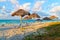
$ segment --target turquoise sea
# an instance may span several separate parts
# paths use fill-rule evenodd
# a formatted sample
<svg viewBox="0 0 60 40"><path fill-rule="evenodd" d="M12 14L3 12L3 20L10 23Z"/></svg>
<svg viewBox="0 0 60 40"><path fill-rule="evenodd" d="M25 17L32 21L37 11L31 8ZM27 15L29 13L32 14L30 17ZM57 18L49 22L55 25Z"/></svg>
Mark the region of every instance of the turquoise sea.
<svg viewBox="0 0 60 40"><path fill-rule="evenodd" d="M21 20L0 20L0 24L20 24L20 22ZM23 24L24 23L28 23L35 22L35 20L22 20Z"/></svg>
<svg viewBox="0 0 60 40"><path fill-rule="evenodd" d="M20 24L20 22L21 20L0 20L0 24ZM32 23L37 21L35 20L22 20L22 22L25 23ZM51 22L60 21L60 20L43 20L41 21L38 22Z"/></svg>

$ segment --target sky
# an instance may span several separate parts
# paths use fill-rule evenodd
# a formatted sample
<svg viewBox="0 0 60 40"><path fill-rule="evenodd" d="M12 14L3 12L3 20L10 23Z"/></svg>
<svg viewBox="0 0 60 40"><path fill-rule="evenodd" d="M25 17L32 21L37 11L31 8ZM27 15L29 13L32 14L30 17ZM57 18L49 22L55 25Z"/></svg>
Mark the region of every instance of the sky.
<svg viewBox="0 0 60 40"><path fill-rule="evenodd" d="M20 18L16 16L14 17L11 16L12 13L19 9L23 9L30 12L31 13L35 12L41 16L42 17L44 17L54 15L60 18L60 0L0 0L0 19L18 19Z"/></svg>

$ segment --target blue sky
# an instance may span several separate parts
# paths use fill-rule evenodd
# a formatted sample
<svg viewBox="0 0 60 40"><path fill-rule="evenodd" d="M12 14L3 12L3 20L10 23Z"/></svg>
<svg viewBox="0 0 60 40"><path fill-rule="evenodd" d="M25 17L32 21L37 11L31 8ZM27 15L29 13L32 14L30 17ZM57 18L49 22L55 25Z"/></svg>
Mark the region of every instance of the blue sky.
<svg viewBox="0 0 60 40"><path fill-rule="evenodd" d="M54 15L60 17L60 0L0 0L0 19L9 19L10 18L15 19L13 18L17 19L17 17L11 17L11 13L19 9L23 9L31 12L31 13L36 12L41 16L43 17L48 16Z"/></svg>

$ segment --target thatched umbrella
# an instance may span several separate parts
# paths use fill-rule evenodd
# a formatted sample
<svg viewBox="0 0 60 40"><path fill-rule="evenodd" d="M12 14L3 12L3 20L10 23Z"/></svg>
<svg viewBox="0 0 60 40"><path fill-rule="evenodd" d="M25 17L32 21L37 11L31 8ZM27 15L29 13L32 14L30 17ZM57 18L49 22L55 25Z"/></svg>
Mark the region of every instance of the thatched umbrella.
<svg viewBox="0 0 60 40"><path fill-rule="evenodd" d="M28 15L24 17L25 20L32 19L30 16L31 15Z"/></svg>
<svg viewBox="0 0 60 40"><path fill-rule="evenodd" d="M51 19L53 19L57 18L59 17L53 15L53 16L48 17Z"/></svg>
<svg viewBox="0 0 60 40"><path fill-rule="evenodd" d="M33 13L29 16L34 19L36 18L40 18L40 17L37 13Z"/></svg>
<svg viewBox="0 0 60 40"><path fill-rule="evenodd" d="M43 18L43 20L52 20L48 17L44 17L46 18Z"/></svg>
<svg viewBox="0 0 60 40"><path fill-rule="evenodd" d="M25 17L23 18L25 19L31 19L40 18L40 16L38 14L34 13L33 13Z"/></svg>
<svg viewBox="0 0 60 40"><path fill-rule="evenodd" d="M22 17L24 17L26 15L30 15L30 13L22 9L17 10L16 12L12 13L12 16L19 16L21 20L21 24L22 22Z"/></svg>

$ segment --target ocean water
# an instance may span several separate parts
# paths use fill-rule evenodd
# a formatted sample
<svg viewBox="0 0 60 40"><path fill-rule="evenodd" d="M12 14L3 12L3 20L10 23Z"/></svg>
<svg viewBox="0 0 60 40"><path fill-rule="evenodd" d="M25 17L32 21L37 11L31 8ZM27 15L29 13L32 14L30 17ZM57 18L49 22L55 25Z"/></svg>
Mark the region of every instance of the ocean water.
<svg viewBox="0 0 60 40"><path fill-rule="evenodd" d="M56 20L43 20L40 22L60 22L60 19Z"/></svg>
<svg viewBox="0 0 60 40"><path fill-rule="evenodd" d="M20 24L21 22L21 20L0 20L0 24ZM36 22L36 20L22 20L23 23L31 23ZM60 20L43 20L41 21L38 22L51 22L60 21Z"/></svg>
<svg viewBox="0 0 60 40"><path fill-rule="evenodd" d="M0 20L0 24L20 24L21 22L21 20ZM35 22L35 20L22 20L22 23L28 23Z"/></svg>

